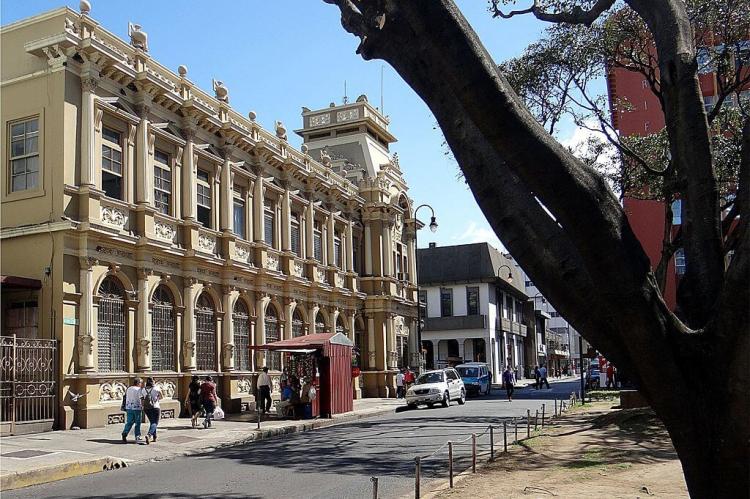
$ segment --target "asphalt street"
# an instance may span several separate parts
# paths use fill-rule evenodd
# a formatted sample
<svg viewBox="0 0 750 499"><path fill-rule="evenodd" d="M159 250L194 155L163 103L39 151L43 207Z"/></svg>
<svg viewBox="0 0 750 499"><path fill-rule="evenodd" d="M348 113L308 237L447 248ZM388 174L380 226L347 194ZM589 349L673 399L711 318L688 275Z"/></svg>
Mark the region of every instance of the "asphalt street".
<svg viewBox="0 0 750 499"><path fill-rule="evenodd" d="M551 413L555 398L562 399L578 388L578 381L553 383L551 390L522 389L517 392L512 403L505 401L504 391L494 390L490 396L469 398L463 407L454 403L448 408L401 410L377 417L308 432L283 436L250 444L168 461L150 463L3 493L3 499L104 497L115 498L300 498L372 498L371 477L379 477L379 497L384 498L400 497L411 492L414 486L414 457L437 453L423 462L423 475L425 480L446 478L446 441L462 441L474 433L483 433L490 424L501 426L503 419L507 419L510 437L513 417L525 417L527 408L534 414L544 402ZM454 446L457 468L467 468L470 463L471 443L465 442ZM483 460L489 455L489 435L485 433L477 441ZM502 430L496 430L496 449L502 450ZM525 435L525 421L519 428L519 437Z"/></svg>

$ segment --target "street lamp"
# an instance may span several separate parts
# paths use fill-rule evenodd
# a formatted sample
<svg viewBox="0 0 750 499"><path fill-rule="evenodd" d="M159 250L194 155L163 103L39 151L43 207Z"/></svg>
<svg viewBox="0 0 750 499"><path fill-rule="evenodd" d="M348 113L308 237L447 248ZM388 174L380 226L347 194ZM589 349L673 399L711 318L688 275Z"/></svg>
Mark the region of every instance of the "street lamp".
<svg viewBox="0 0 750 499"><path fill-rule="evenodd" d="M541 293L537 293L537 294L533 296L534 303L534 307L536 310L536 300L537 298L541 298L541 303L545 304L546 306L547 312L549 312L549 305L546 299Z"/></svg>
<svg viewBox="0 0 750 499"><path fill-rule="evenodd" d="M502 265L497 269L498 277L501 277L501 271L504 267L508 269L508 275L506 279L506 281L511 285L513 281L512 270L509 266L504 264L505 265Z"/></svg>
<svg viewBox="0 0 750 499"><path fill-rule="evenodd" d="M422 336L422 305L420 295L420 290L418 270L418 259L417 255L418 249L418 227L415 222L415 268L416 273L415 280L417 287L418 318L417 325L418 354L419 364L419 373L423 371L424 362ZM416 223L417 218L417 214L420 209L426 207L430 209L431 213L431 218L429 226L431 232L435 233L438 227L436 220L434 209L429 204L422 204L415 209L414 214L414 218ZM425 309L425 318L427 313Z"/></svg>

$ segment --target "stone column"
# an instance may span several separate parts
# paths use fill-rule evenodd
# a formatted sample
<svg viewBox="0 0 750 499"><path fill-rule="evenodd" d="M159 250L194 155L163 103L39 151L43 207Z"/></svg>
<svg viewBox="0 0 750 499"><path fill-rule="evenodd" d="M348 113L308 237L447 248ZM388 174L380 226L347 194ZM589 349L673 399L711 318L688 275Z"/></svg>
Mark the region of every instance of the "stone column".
<svg viewBox="0 0 750 499"><path fill-rule="evenodd" d="M185 308L183 334L183 362L184 370L188 371L192 371L196 369L196 353L195 349L196 343L195 314L195 309L196 289L199 285L196 279L187 278L183 293Z"/></svg>
<svg viewBox="0 0 750 499"><path fill-rule="evenodd" d="M308 334L315 334L322 331L317 331L315 323L316 323L317 314L320 308L317 304L313 304L309 309L308 320L309 321L308 328Z"/></svg>
<svg viewBox="0 0 750 499"><path fill-rule="evenodd" d="M128 130L124 147L124 161L123 165L124 175L123 179L126 184L125 189L125 201L132 203L135 201L134 186L135 182L133 180L136 170L137 153L136 144L138 126L128 123L127 126ZM97 143L97 150L100 150L101 146L100 143Z"/></svg>
<svg viewBox="0 0 750 499"><path fill-rule="evenodd" d="M137 357L136 370L141 372L151 370L151 349L152 345L151 324L149 318L148 279L151 272L147 269L138 269L138 277L137 288L138 296L136 341Z"/></svg>
<svg viewBox="0 0 750 499"><path fill-rule="evenodd" d="M262 170L258 168L253 187L253 214L254 236L254 241L259 242L264 242L264 194L262 174Z"/></svg>
<svg viewBox="0 0 750 499"><path fill-rule="evenodd" d="M367 367L370 369L378 369L377 360L377 350L376 334L375 321L374 317L368 316L367 319L367 327L368 349Z"/></svg>
<svg viewBox="0 0 750 499"><path fill-rule="evenodd" d="M349 219L346 226L346 260L345 267L347 272L354 272L354 259L353 255L354 251L353 226L353 221Z"/></svg>
<svg viewBox="0 0 750 499"><path fill-rule="evenodd" d="M314 259L314 199L311 193L305 210L305 229L306 251L305 255L309 259Z"/></svg>
<svg viewBox="0 0 750 499"><path fill-rule="evenodd" d="M136 106L136 110L140 118L136 132L136 172L135 176L136 182L136 204L151 205L153 197L153 166L152 157L153 153L152 149L153 143L149 136L149 114L151 103L150 97L139 92Z"/></svg>
<svg viewBox="0 0 750 499"><path fill-rule="evenodd" d="M364 229L365 237L365 246L364 250L365 264L365 273L369 276L373 275L373 267L372 244L372 239L371 228L368 222Z"/></svg>
<svg viewBox="0 0 750 499"><path fill-rule="evenodd" d="M391 238L392 227L389 223L384 221L382 225L383 237L382 242L383 264L383 276L393 276L393 260L392 237Z"/></svg>
<svg viewBox="0 0 750 499"><path fill-rule="evenodd" d="M408 263L409 282L416 284L418 279L416 267L416 257L415 242L413 238L409 238L407 243Z"/></svg>
<svg viewBox="0 0 750 499"><path fill-rule="evenodd" d="M333 211L328 214L327 223L327 265L335 266L336 264L334 247L335 229L335 217Z"/></svg>
<svg viewBox="0 0 750 499"><path fill-rule="evenodd" d="M292 327L293 313L297 305L296 301L292 299L287 299L286 301L284 313L285 313L285 320L284 335L281 339L288 339L292 337Z"/></svg>
<svg viewBox="0 0 750 499"><path fill-rule="evenodd" d="M96 170L95 159L96 155L95 146L95 90L98 85L99 79L94 69L89 67L89 63L83 73L81 79L82 95L81 118L80 128L81 132L80 181L80 185L96 186Z"/></svg>
<svg viewBox="0 0 750 499"><path fill-rule="evenodd" d="M291 252L291 205L289 189L287 187L281 197L281 250L287 252Z"/></svg>
<svg viewBox="0 0 750 499"><path fill-rule="evenodd" d="M233 288L229 287L223 288L222 304L224 311L224 319L222 323L222 333L223 371L230 371L234 370L234 353L235 345L233 339L232 300L234 292Z"/></svg>
<svg viewBox="0 0 750 499"><path fill-rule="evenodd" d="M78 352L79 356L78 361L78 372L90 372L96 370L93 347L96 337L93 321L93 266L97 264L96 260L88 258L80 258L80 262L79 291L81 295L79 306L79 325L77 343Z"/></svg>
<svg viewBox="0 0 750 499"><path fill-rule="evenodd" d="M233 232L233 196L231 162L232 147L226 144L223 150L224 158L223 164L221 169L219 186L220 196L220 229L225 232Z"/></svg>
<svg viewBox="0 0 750 499"><path fill-rule="evenodd" d="M181 188L182 210L182 218L188 220L196 220L196 215L197 193L196 185L197 163L194 152L195 128L194 124L188 123L183 129L183 134L185 135L186 143L183 150Z"/></svg>
<svg viewBox="0 0 750 499"><path fill-rule="evenodd" d="M386 337L386 366L388 369L392 369L396 367L395 356L395 333L393 325L394 319L393 315L387 314L384 319L385 323Z"/></svg>
<svg viewBox="0 0 750 499"><path fill-rule="evenodd" d="M271 298L265 295L257 300L256 305L256 314L257 314L255 330L255 337L256 345L260 345L265 344L265 310ZM261 351L257 351L256 364L256 369L259 369L266 365L265 352Z"/></svg>

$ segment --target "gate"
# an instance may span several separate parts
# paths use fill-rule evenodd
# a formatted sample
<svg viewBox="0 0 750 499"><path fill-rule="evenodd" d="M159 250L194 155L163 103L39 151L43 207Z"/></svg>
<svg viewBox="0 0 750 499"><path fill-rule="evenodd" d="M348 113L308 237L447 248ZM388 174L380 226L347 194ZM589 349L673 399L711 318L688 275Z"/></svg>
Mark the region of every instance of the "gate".
<svg viewBox="0 0 750 499"><path fill-rule="evenodd" d="M47 431L53 428L56 410L56 360L57 340L21 338L14 336L0 336L0 431L3 435Z"/></svg>

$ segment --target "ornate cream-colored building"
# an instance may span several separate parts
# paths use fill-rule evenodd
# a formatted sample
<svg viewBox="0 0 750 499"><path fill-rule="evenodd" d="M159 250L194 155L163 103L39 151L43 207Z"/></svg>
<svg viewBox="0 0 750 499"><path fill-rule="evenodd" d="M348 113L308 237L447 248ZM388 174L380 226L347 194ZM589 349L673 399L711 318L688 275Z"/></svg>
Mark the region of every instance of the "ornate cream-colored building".
<svg viewBox="0 0 750 499"><path fill-rule="evenodd" d="M277 380L283 365L279 354L256 352L251 346L304 334L338 330L350 336L359 348L362 376L353 381L354 396L394 396L394 372L401 364L417 365L414 236L418 227L397 158L388 148L395 139L388 131L388 120L365 99L312 111L303 107L302 147L298 151L287 142L287 129L278 121L272 133L259 126L253 112L243 115L231 107L228 86L215 80L210 94L194 86L184 65L174 73L149 57L147 34L138 25L129 25L130 41L120 40L92 19L88 2L81 2L81 13L62 8L2 27L2 108L3 136L2 215L3 337L56 339L55 374L46 386L52 394L53 414L15 415L17 424L55 419L59 428L98 426L121 421L120 398L130 378L151 374L165 391L164 416L176 417L192 374L217 376L222 404L235 412L253 406L254 373L268 365Z"/></svg>

